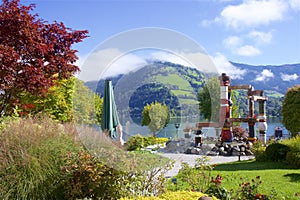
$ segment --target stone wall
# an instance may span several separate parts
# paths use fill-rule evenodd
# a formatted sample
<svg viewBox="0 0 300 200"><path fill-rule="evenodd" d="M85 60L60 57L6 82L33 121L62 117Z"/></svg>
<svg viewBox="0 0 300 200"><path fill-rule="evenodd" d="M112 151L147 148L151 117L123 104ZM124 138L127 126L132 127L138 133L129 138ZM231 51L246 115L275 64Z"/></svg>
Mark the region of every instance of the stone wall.
<svg viewBox="0 0 300 200"><path fill-rule="evenodd" d="M159 149L160 152L169 153L177 153L194 154L198 155L219 156L217 155L224 156L245 156L254 155L251 151L251 143L241 142L225 143L217 142L214 144L202 144L201 146L197 147L193 146L195 145L190 139L182 138L178 140L167 141L165 148L163 148Z"/></svg>

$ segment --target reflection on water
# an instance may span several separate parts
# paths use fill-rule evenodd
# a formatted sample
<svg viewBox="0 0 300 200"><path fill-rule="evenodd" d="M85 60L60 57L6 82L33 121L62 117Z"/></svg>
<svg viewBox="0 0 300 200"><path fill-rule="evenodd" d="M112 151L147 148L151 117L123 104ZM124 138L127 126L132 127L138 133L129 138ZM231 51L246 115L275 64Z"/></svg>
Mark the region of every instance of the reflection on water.
<svg viewBox="0 0 300 200"><path fill-rule="evenodd" d="M268 120L268 127L266 135L267 135L267 138L274 136L274 131L276 127L280 127L282 128L284 137L288 137L289 133L289 132L283 125L278 118L274 119L274 118ZM147 126L142 126L132 123L130 123L130 125L127 124L128 127L126 133L126 137L138 134L144 135L145 136L151 134ZM167 126L156 134L158 138L159 137L176 138L177 136L176 128L174 123L169 123ZM181 120L180 125L178 129L178 136L180 137L184 137L184 134L183 129L185 129L187 125L188 126L195 127L197 120L190 119L188 120ZM208 136L215 136L215 130L212 128L203 128L203 132ZM247 123L241 123L241 126L247 129L248 129L248 127ZM260 138L259 137L257 126L257 122L255 128L256 132L256 137Z"/></svg>

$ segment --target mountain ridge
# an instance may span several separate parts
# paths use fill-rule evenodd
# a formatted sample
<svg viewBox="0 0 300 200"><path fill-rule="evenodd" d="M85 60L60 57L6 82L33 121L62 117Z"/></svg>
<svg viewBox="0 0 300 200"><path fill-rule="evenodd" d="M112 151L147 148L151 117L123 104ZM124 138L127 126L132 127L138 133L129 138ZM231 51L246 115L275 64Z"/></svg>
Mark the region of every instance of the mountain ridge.
<svg viewBox="0 0 300 200"><path fill-rule="evenodd" d="M288 88L300 83L300 63L291 64L271 65L253 65L241 63L234 62L230 61L230 64L237 70L242 70L244 73L237 78L236 78L235 72L228 72L224 70L222 73L227 73L230 77L231 75L232 85L250 84L253 85L255 89L259 89L267 91L279 93L282 95L284 95ZM85 84L94 91L102 95L102 89L104 84L99 83L104 80L98 80L100 81L90 81ZM184 68L187 67L181 65L168 62L162 62L154 62L154 64L170 64L176 66L180 66ZM110 78L115 84L124 74L116 76L110 77ZM96 82L98 83L95 85Z"/></svg>
<svg viewBox="0 0 300 200"><path fill-rule="evenodd" d="M114 88L116 103L122 115L140 120L142 110L144 105L157 101L163 103L169 102L169 109L179 109L174 114L186 116L199 114L197 95L199 91L205 84L205 78L209 78L211 74L208 75L201 72L196 69L168 62L153 62L140 69L130 73L108 78L112 80ZM300 63L295 64L273 65L260 65L260 66L231 62L232 67L237 71L223 71L231 76L231 85L238 85L251 84L255 89L264 90L269 99L267 103L268 114L274 116L280 116L280 112L284 95L287 89L292 86L299 83L299 75ZM103 97L104 85L104 80L92 82L87 82L86 85L91 88ZM242 73L238 76L234 73L238 71ZM247 110L247 106L245 106L244 110Z"/></svg>
<svg viewBox="0 0 300 200"><path fill-rule="evenodd" d="M238 79L232 79L232 85L249 84L253 85L255 89L275 91L284 95L288 88L300 83L299 79L300 73L300 63L291 64L273 65L252 65L240 63L230 62L231 64L239 70L244 70L243 76Z"/></svg>

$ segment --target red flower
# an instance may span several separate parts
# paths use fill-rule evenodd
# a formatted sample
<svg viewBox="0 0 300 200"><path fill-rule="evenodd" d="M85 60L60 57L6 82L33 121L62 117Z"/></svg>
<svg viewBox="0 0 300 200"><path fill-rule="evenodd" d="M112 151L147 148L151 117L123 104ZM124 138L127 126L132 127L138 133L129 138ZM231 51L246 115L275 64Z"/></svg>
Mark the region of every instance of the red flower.
<svg viewBox="0 0 300 200"><path fill-rule="evenodd" d="M33 104L28 103L30 104L24 104L22 105L23 109L27 111L31 110L36 106Z"/></svg>
<svg viewBox="0 0 300 200"><path fill-rule="evenodd" d="M261 194L257 193L255 196L256 199L261 199L262 195L261 197Z"/></svg>
<svg viewBox="0 0 300 200"><path fill-rule="evenodd" d="M217 175L215 179L212 178L212 182L217 184L221 184L222 178L220 175Z"/></svg>

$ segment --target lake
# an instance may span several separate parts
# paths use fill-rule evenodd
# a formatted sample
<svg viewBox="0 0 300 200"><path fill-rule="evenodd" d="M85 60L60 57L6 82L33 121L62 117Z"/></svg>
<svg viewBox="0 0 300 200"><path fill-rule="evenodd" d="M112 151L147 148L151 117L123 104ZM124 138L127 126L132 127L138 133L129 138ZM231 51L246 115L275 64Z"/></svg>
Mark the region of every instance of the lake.
<svg viewBox="0 0 300 200"><path fill-rule="evenodd" d="M127 134L123 134L128 137L133 135L140 134L145 136L151 134L149 130L146 126L143 127L139 125L132 123L127 123L127 125L123 125L123 131ZM283 135L284 137L288 137L289 136L289 132L283 125L280 121L280 119L269 119L267 123L268 123L268 127L266 135L267 135L267 139L273 136L274 136L274 131L276 127L281 127L283 131ZM158 137L177 138L177 132L174 123L169 123L167 126L156 134L157 138ZM180 138L184 137L184 133L183 128L184 130L187 126L191 127L195 127L197 120L193 120L189 119L191 120L182 120L178 129L178 137ZM203 128L204 136L208 136L212 137L216 136L214 128ZM255 126L256 133L256 137L259 138L259 135L257 126L257 122ZM248 127L247 123L241 123L241 126L245 128L249 128Z"/></svg>

